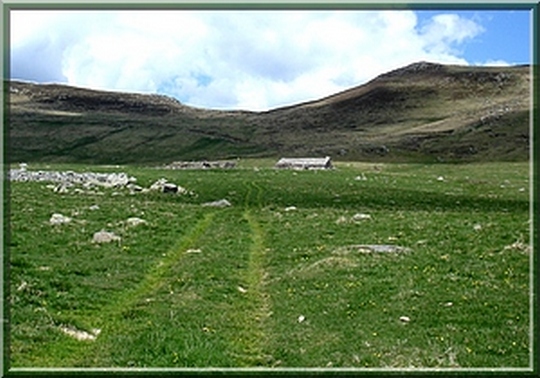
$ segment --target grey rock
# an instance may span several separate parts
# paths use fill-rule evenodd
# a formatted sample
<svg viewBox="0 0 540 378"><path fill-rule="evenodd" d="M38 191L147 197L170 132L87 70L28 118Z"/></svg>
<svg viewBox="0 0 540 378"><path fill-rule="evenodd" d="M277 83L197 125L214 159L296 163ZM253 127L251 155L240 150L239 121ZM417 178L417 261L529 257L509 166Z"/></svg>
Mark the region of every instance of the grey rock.
<svg viewBox="0 0 540 378"><path fill-rule="evenodd" d="M93 242L96 243L109 243L115 241L120 241L121 239L120 237L116 235L112 232L108 232L104 230L102 230L93 234Z"/></svg>
<svg viewBox="0 0 540 378"><path fill-rule="evenodd" d="M51 225L58 225L67 223L71 222L72 219L71 218L58 213L53 213L49 221Z"/></svg>
<svg viewBox="0 0 540 378"><path fill-rule="evenodd" d="M225 207L229 207L233 205L227 200L225 199L220 199L220 200L209 202L203 203L202 206L207 207L216 207L220 208Z"/></svg>

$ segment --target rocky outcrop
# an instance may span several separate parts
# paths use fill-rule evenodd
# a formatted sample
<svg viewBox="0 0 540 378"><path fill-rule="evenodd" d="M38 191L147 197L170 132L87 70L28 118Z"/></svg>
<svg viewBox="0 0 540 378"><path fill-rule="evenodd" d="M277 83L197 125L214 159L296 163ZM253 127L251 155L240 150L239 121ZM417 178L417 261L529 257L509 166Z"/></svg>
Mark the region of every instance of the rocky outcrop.
<svg viewBox="0 0 540 378"><path fill-rule="evenodd" d="M135 177L130 177L125 173L97 173L89 172L79 173L72 171L30 171L25 168L9 170L9 179L12 181L26 182L30 181L45 182L53 182L63 184L63 186L77 185L93 186L91 185L112 188L116 188L125 186L136 181Z"/></svg>

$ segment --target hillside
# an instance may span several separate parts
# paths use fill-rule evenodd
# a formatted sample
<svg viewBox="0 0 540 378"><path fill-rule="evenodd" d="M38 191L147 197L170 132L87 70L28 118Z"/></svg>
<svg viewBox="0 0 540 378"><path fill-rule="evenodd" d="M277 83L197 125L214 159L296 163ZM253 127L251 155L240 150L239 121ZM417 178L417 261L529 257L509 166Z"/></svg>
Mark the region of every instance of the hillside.
<svg viewBox="0 0 540 378"><path fill-rule="evenodd" d="M329 155L341 160L404 161L512 161L529 159L529 144L530 70L528 66L502 67L479 67L447 66L421 62L384 74L365 84L319 100L264 112L222 111L192 108L166 96L97 91L60 85L33 84L13 81L9 83L9 129L8 158L10 162L30 161L113 163L166 163L177 160L272 156Z"/></svg>

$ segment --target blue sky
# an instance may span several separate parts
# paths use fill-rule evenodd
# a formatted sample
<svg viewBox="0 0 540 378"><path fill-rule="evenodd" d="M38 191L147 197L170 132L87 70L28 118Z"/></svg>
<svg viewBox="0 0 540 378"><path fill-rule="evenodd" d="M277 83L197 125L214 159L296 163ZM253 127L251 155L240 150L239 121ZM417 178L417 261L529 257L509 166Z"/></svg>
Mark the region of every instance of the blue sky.
<svg viewBox="0 0 540 378"><path fill-rule="evenodd" d="M449 9L424 11L185 11L50 11L14 10L10 11L10 65L12 78L40 82L56 82L88 88L166 94L192 106L221 109L265 110L320 98L364 83L385 72L419 61L469 65L506 65L530 63L530 10L478 10L462 11Z"/></svg>
<svg viewBox="0 0 540 378"><path fill-rule="evenodd" d="M531 60L531 48L530 44L531 24L531 13L528 11L486 11L472 10L470 11L453 11L452 13L456 14L464 18L470 19L482 26L483 30L477 37L462 46L462 55L466 60L472 64L483 64L486 62L500 61L509 63L528 64ZM442 12L440 11L424 11L417 12L420 24L427 22L433 16Z"/></svg>

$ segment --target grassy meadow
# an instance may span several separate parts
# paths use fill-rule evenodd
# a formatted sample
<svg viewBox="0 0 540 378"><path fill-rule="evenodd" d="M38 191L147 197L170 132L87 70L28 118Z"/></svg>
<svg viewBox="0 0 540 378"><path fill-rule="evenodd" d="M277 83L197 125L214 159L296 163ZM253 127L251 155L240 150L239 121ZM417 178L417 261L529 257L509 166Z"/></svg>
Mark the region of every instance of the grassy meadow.
<svg viewBox="0 0 540 378"><path fill-rule="evenodd" d="M270 160L246 160L233 170L183 171L131 166L52 165L46 169L56 170L125 172L137 178L139 186L148 187L162 176L195 194L131 193L126 189L100 189L101 194L56 193L41 182L10 183L10 237L6 244L9 254L9 360L11 368L43 367L192 368L451 368L529 368L530 359L530 256L529 167L527 163L493 163L449 165L339 163L332 171L283 171L273 169ZM123 238L108 244L93 244L92 235L103 228ZM389 253L370 252L354 246L374 244L395 245L408 249ZM65 329L97 335L94 340L78 340L61 330ZM69 224L51 225L49 220L54 212L73 218ZM200 204L226 198L233 206L222 208L205 207ZM148 223L135 226L125 224L129 217L139 217ZM45 165L29 165L30 170L45 169Z"/></svg>

